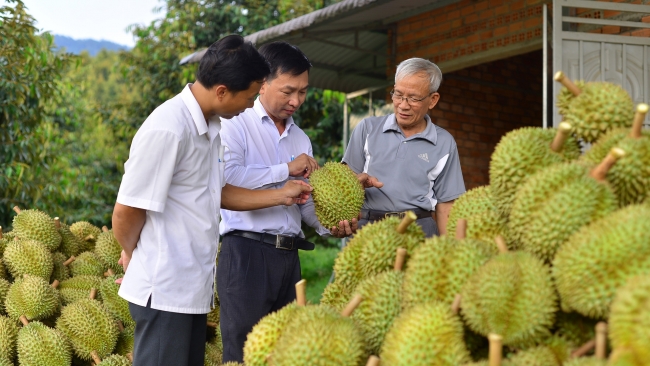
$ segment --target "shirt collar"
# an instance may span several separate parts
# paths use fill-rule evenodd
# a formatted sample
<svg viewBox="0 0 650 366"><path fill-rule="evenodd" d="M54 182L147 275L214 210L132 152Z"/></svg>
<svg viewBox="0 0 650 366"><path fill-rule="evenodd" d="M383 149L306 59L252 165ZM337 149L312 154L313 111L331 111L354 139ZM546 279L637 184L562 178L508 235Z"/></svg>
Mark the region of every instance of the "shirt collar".
<svg viewBox="0 0 650 366"><path fill-rule="evenodd" d="M430 118L429 115L425 115L425 119L427 123L424 131L413 136L410 138L421 138L429 141L436 146L437 140L437 133L435 127ZM396 121L395 114L390 114L386 120L383 127L383 132L386 132L390 130L402 133L400 128Z"/></svg>
<svg viewBox="0 0 650 366"><path fill-rule="evenodd" d="M185 104L189 111L196 126L199 135L202 135L208 132L208 125L203 114L201 109L190 89L191 83L188 83L184 88L180 94L181 98Z"/></svg>
<svg viewBox="0 0 650 366"><path fill-rule="evenodd" d="M264 107L261 103L259 96L255 101L254 104L253 109L261 121L263 122L266 120L272 123L274 123L273 121L268 115ZM286 119L286 124L285 129L287 132L290 130L291 126L295 124L293 119L290 115L290 117Z"/></svg>

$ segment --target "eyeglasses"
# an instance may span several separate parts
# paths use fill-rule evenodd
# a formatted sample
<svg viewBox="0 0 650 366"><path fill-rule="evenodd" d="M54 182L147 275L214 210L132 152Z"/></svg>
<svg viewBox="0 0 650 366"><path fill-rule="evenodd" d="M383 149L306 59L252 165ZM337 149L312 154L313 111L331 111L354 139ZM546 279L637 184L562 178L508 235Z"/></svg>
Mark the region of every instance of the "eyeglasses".
<svg viewBox="0 0 650 366"><path fill-rule="evenodd" d="M406 97L401 95L395 94L394 90L393 89L390 93L393 102L400 104L402 103L402 101L406 100L407 104L411 105L412 106L418 106L423 103L421 102L430 96L435 92L430 93L426 96L422 98Z"/></svg>

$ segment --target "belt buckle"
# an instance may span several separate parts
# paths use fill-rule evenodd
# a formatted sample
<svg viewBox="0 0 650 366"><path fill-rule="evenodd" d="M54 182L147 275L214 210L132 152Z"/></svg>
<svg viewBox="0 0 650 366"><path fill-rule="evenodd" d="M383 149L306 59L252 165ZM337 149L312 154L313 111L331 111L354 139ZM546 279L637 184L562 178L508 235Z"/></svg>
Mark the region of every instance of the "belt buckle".
<svg viewBox="0 0 650 366"><path fill-rule="evenodd" d="M402 219L405 217L406 213L407 212L387 212L386 214L385 212L384 218L387 218L392 216L396 216L400 219Z"/></svg>
<svg viewBox="0 0 650 366"><path fill-rule="evenodd" d="M285 235L280 234L276 235L276 243L275 247L278 249L287 250L293 250L294 248L294 237L286 235ZM292 247L288 248L287 247L282 245L282 238L287 238L291 239L290 242L291 246Z"/></svg>

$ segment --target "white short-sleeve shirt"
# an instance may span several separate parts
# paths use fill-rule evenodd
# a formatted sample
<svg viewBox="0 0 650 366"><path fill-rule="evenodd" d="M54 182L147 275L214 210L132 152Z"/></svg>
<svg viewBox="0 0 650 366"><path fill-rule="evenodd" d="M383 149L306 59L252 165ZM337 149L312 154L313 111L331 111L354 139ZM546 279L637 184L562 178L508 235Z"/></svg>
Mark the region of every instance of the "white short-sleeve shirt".
<svg viewBox="0 0 650 366"><path fill-rule="evenodd" d="M221 200L221 189L225 182L219 156L223 152L219 136L220 122L218 117L212 118L207 124L197 101L192 94L189 83L183 91L154 110L139 129L133 140L117 199L120 204L146 210L146 221L118 294L128 301L145 307L150 296L152 309L189 314L208 313L212 308L217 252L219 211Z"/></svg>

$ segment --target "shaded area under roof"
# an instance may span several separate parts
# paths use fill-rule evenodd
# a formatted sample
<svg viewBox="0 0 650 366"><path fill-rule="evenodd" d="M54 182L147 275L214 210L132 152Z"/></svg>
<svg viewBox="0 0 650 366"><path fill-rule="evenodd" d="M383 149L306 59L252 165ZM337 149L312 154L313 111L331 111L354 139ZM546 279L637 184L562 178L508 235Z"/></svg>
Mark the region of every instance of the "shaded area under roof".
<svg viewBox="0 0 650 366"><path fill-rule="evenodd" d="M282 40L295 44L308 56L313 66L310 76L310 85L315 87L340 91L348 93L366 88L384 86L392 82L387 76L387 67L389 59L393 65L396 56L388 52L388 32L395 27L396 21L453 3L459 0L343 0L343 1L264 30L249 35L244 38L258 46L275 41ZM201 50L182 59L181 64L198 62L206 51Z"/></svg>

